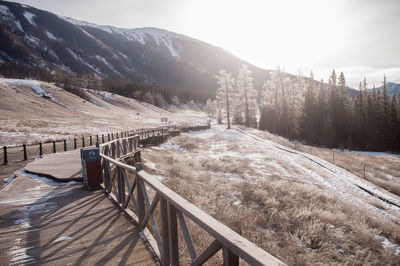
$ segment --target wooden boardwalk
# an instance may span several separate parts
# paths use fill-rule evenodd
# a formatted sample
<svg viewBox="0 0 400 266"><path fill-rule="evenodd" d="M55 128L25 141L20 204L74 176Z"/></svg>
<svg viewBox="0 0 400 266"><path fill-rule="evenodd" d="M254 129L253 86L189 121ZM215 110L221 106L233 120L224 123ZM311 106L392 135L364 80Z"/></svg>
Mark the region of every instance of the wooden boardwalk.
<svg viewBox="0 0 400 266"><path fill-rule="evenodd" d="M83 189L82 184L77 182L61 183L46 178L42 178L25 173L21 173L7 186L0 193L0 265L27 264L76 265L86 264L91 265L155 265L155 260L137 226L101 191L90 192ZM64 155L60 154L49 156L31 163L30 172L38 168L40 173L58 177L79 178L80 161L78 152L69 152ZM60 169L59 173L53 169ZM60 162L69 162L64 165Z"/></svg>

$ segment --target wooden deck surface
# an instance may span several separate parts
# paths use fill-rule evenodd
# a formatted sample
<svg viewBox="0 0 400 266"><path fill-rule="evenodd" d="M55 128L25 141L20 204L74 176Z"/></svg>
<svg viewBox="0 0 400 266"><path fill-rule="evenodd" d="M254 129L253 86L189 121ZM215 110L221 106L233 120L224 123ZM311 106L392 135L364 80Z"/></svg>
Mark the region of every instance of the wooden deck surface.
<svg viewBox="0 0 400 266"><path fill-rule="evenodd" d="M0 265L30 264L63 265L155 265L155 260L135 224L101 191L90 192L83 189L82 184L77 182L61 183L42 177L38 177L22 172L8 185L0 193ZM63 173L73 172L81 166L78 159L79 165L69 163L65 164L70 170L62 169L63 163L52 164ZM49 167L40 160L35 161L45 169L52 169L51 175L57 174L53 167ZM66 158L75 155L79 157L79 153L63 154L68 162L77 158ZM63 162L62 154L54 157L57 162ZM51 157L47 156L47 161L51 163Z"/></svg>
<svg viewBox="0 0 400 266"><path fill-rule="evenodd" d="M46 155L43 158L37 159L27 165L24 169L28 172L33 173L44 176L61 181L69 181L73 180L78 181L82 181L82 177L80 155L80 148L75 150L61 153Z"/></svg>

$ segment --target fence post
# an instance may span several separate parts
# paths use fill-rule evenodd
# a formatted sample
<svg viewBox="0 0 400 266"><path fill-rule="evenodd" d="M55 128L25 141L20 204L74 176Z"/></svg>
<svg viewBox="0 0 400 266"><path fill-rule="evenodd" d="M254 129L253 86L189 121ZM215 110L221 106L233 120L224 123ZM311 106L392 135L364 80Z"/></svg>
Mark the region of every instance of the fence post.
<svg viewBox="0 0 400 266"><path fill-rule="evenodd" d="M53 153L56 153L56 143L57 142L53 141Z"/></svg>
<svg viewBox="0 0 400 266"><path fill-rule="evenodd" d="M74 149L77 149L77 142L75 137L74 140Z"/></svg>
<svg viewBox="0 0 400 266"><path fill-rule="evenodd" d="M8 163L7 152L7 146L3 146L4 158L3 164L7 164Z"/></svg>
<svg viewBox="0 0 400 266"><path fill-rule="evenodd" d="M85 147L85 139L83 135L82 140L82 147Z"/></svg>
<svg viewBox="0 0 400 266"><path fill-rule="evenodd" d="M223 250L223 260L224 266L238 266L239 264L239 257L228 249L229 248L224 247Z"/></svg>
<svg viewBox="0 0 400 266"><path fill-rule="evenodd" d="M363 174L365 180L365 170L366 168L365 163L363 169L364 167L364 176Z"/></svg>
<svg viewBox="0 0 400 266"><path fill-rule="evenodd" d="M114 140L114 134L112 132L111 135L112 140Z"/></svg>
<svg viewBox="0 0 400 266"><path fill-rule="evenodd" d="M162 242L162 246L161 255L162 265L170 265L169 249L168 222L168 221L167 200L161 196L160 201L160 210L161 222Z"/></svg>
<svg viewBox="0 0 400 266"><path fill-rule="evenodd" d="M39 156L42 157L43 155L42 143L40 141L39 143Z"/></svg>
<svg viewBox="0 0 400 266"><path fill-rule="evenodd" d="M116 135L116 139L119 139L119 135L117 131Z"/></svg>
<svg viewBox="0 0 400 266"><path fill-rule="evenodd" d="M171 265L179 265L179 256L178 241L177 220L177 215L175 207L170 203L168 203L168 208L167 206L168 212L168 219L169 233L169 237L170 259Z"/></svg>
<svg viewBox="0 0 400 266"><path fill-rule="evenodd" d="M143 192L141 183L143 182L140 177L137 173L138 172L142 170L142 164L140 163L136 163L135 165L136 169L137 195L138 207L138 211L137 215L139 219L139 224L141 224L144 218L145 214L145 205Z"/></svg>
<svg viewBox="0 0 400 266"><path fill-rule="evenodd" d="M102 134L102 143L105 143L104 138L104 134Z"/></svg>
<svg viewBox="0 0 400 266"><path fill-rule="evenodd" d="M26 148L26 144L23 144L23 154L24 160L23 158L24 161L27 160L27 153Z"/></svg>
<svg viewBox="0 0 400 266"><path fill-rule="evenodd" d="M89 139L89 143L90 145L88 146L92 146L92 136L91 135Z"/></svg>
<svg viewBox="0 0 400 266"><path fill-rule="evenodd" d="M99 141L99 137L100 136L96 135L96 140L97 144Z"/></svg>
<svg viewBox="0 0 400 266"><path fill-rule="evenodd" d="M63 141L64 147L64 151L67 151L67 146L65 138Z"/></svg>

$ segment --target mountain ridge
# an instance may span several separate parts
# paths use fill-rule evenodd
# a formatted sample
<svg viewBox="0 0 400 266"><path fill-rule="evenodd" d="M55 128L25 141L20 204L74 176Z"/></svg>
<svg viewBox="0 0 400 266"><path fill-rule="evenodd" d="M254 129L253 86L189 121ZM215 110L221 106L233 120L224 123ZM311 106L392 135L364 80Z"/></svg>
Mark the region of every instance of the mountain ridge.
<svg viewBox="0 0 400 266"><path fill-rule="evenodd" d="M6 76L19 78L31 75L36 71L49 72L73 72L81 75L94 74L101 77L113 79L124 79L138 83L163 85L180 88L186 88L196 91L203 90L205 95L214 95L216 86L215 76L221 68L235 74L242 64L247 64L254 74L256 86L261 87L263 82L269 75L270 71L259 68L244 61L223 49L196 39L180 34L161 29L151 27L127 29L106 25L99 25L62 16L28 6L10 2L0 1L0 64L0 69Z"/></svg>

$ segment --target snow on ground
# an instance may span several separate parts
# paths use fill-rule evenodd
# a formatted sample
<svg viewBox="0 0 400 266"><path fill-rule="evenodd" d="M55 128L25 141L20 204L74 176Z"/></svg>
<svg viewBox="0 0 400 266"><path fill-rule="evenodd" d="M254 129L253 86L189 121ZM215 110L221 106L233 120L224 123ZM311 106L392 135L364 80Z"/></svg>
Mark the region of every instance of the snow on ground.
<svg viewBox="0 0 400 266"><path fill-rule="evenodd" d="M29 87L37 94L41 97L50 99L53 102L64 107L69 108L69 107L64 104L60 102L50 94L45 91L41 86L40 82L41 81L25 79L27 80L19 79L13 79L1 78L0 80L0 84L2 84L8 86L22 86Z"/></svg>
<svg viewBox="0 0 400 266"><path fill-rule="evenodd" d="M364 151L348 150L346 149L342 151L344 152L358 154L363 154L377 156L390 156L399 157L400 159L400 154L396 154L385 152L374 152Z"/></svg>
<svg viewBox="0 0 400 266"><path fill-rule="evenodd" d="M400 198L369 182L361 179L351 173L318 157L292 149L286 147L269 140L265 140L250 133L251 130L244 131L234 127L230 130L226 130L225 126L215 125L211 129L199 131L189 132L193 136L207 140L208 145L197 154L198 158L203 158L211 157L217 159L225 156L229 156L235 158L245 158L250 160L249 164L254 171L252 174L245 174L245 178L255 180L269 177L274 174L288 179L295 179L302 182L308 183L320 188L325 189L332 193L342 200L398 221L400 221ZM171 150L181 152L188 152L180 146L174 144L172 140L161 145L160 149ZM241 145L245 145L248 152L245 156L241 153L233 151L228 145L230 143L237 143ZM378 208L374 205L383 205L385 210ZM365 191L370 191L374 196ZM372 206L371 202L376 203Z"/></svg>
<svg viewBox="0 0 400 266"><path fill-rule="evenodd" d="M36 23L34 22L34 18L37 16L27 11L24 11L23 16L24 14L24 16L30 23L31 24L34 26L36 26Z"/></svg>

